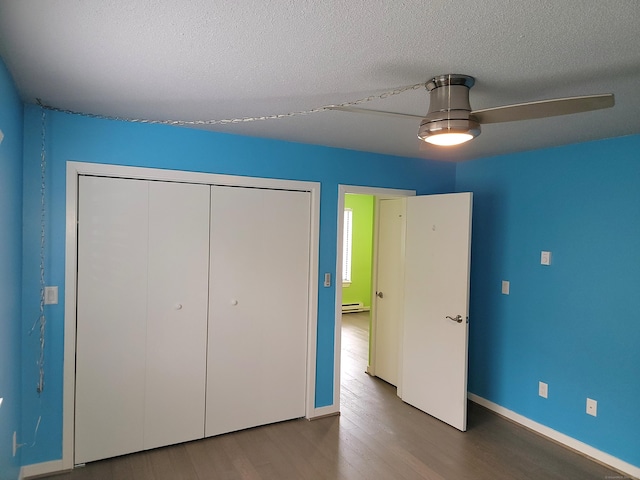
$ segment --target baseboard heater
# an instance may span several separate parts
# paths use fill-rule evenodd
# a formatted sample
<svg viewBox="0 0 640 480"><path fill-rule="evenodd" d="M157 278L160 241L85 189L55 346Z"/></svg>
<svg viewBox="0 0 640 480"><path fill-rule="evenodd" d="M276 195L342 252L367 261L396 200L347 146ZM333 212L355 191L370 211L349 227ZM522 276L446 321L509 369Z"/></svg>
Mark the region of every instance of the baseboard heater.
<svg viewBox="0 0 640 480"><path fill-rule="evenodd" d="M362 312L369 311L371 307L365 307L362 302L358 302L354 303L343 303L342 306L342 313L347 313Z"/></svg>

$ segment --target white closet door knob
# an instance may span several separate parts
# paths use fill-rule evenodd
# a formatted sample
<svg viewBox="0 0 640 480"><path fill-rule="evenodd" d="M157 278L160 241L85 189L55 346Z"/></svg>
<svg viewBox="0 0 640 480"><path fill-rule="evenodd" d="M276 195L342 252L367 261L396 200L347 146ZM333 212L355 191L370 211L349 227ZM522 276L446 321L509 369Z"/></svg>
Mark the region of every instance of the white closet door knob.
<svg viewBox="0 0 640 480"><path fill-rule="evenodd" d="M231 305L235 306L238 305L238 300L234 300L236 299L232 300L231 301Z"/></svg>
<svg viewBox="0 0 640 480"><path fill-rule="evenodd" d="M175 304L175 309L177 310L181 310L183 308L182 304L178 303Z"/></svg>

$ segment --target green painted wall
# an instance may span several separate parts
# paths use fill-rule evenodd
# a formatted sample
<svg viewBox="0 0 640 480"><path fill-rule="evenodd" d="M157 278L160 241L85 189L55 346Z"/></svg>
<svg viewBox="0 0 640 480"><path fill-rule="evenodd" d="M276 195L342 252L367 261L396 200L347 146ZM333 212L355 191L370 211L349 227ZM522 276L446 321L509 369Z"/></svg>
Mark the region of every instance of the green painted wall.
<svg viewBox="0 0 640 480"><path fill-rule="evenodd" d="M375 197L370 195L345 194L345 208L351 208L353 213L353 227L352 282L350 286L343 288L343 303L362 302L364 306L371 307L372 254L373 236L373 224Z"/></svg>

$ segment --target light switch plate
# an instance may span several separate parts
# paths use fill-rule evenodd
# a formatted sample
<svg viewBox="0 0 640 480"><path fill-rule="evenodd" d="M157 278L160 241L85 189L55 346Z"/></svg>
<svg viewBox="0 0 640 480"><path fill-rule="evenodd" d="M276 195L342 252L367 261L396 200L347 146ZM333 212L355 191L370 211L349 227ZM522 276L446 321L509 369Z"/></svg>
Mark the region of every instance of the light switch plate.
<svg viewBox="0 0 640 480"><path fill-rule="evenodd" d="M587 398L586 405L586 413L595 417L597 416L597 401L589 398Z"/></svg>
<svg viewBox="0 0 640 480"><path fill-rule="evenodd" d="M508 281L503 280L502 283L502 287L501 291L503 295L509 295L510 293L510 282Z"/></svg>

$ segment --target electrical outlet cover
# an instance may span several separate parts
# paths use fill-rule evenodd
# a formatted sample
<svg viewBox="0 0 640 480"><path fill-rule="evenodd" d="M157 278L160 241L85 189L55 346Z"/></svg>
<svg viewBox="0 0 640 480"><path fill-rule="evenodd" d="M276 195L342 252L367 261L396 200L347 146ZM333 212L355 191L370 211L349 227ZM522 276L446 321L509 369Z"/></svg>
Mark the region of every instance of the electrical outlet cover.
<svg viewBox="0 0 640 480"><path fill-rule="evenodd" d="M547 266L551 264L551 252L549 251L542 251L541 254L541 264L543 265L547 265Z"/></svg>
<svg viewBox="0 0 640 480"><path fill-rule="evenodd" d="M548 398L548 384L540 381L539 384L539 396L544 398Z"/></svg>
<svg viewBox="0 0 640 480"><path fill-rule="evenodd" d="M45 305L51 305L58 304L58 287L56 286L45 286L45 292L44 290L45 296Z"/></svg>

